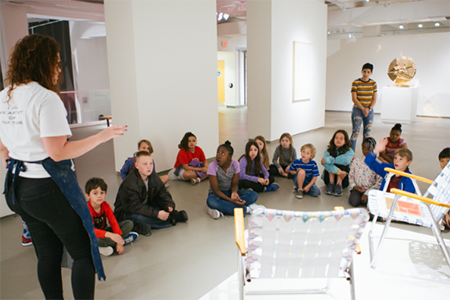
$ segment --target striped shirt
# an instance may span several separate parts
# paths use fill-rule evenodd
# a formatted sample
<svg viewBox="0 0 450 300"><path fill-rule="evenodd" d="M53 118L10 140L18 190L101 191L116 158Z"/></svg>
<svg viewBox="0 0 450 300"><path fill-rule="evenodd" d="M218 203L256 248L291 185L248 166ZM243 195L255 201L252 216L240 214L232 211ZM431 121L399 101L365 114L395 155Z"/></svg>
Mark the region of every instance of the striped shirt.
<svg viewBox="0 0 450 300"><path fill-rule="evenodd" d="M301 158L300 159L296 159L291 165L289 170L291 171L295 171L300 168L304 170L306 178L318 177L320 175L317 164L314 160L310 160L308 163L304 163Z"/></svg>
<svg viewBox="0 0 450 300"><path fill-rule="evenodd" d="M351 92L356 92L357 94L357 98L361 105L365 107L372 105L373 95L376 91L377 93L377 85L375 81L372 79L370 77L368 81L364 81L360 78L359 78L354 81L353 81L352 85Z"/></svg>

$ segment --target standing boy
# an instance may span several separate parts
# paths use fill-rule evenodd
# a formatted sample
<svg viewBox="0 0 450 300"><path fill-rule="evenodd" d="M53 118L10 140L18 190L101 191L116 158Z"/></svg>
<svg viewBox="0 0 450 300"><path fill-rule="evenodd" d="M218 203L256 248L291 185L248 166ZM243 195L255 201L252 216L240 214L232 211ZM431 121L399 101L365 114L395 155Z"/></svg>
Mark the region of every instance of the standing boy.
<svg viewBox="0 0 450 300"><path fill-rule="evenodd" d="M119 255L123 254L124 250L123 245L129 244L138 237L137 233L131 231L133 227L133 223L130 221L123 221L118 223L109 204L104 200L107 192L107 185L103 179L99 178L92 178L86 182L85 189L86 196L89 200L88 205L94 224L94 228L99 246L99 250L102 255L109 256L114 253L114 248ZM110 227L107 226L109 221Z"/></svg>
<svg viewBox="0 0 450 300"><path fill-rule="evenodd" d="M353 104L354 104L352 112L352 129L353 129L351 137L352 147L353 151L355 151L358 136L362 122L365 129L363 129L364 137L370 137L371 128L373 123L373 108L375 105L377 98L377 85L375 81L369 77L373 74L373 64L367 63L363 65L361 73L362 77L353 81L351 91Z"/></svg>
<svg viewBox="0 0 450 300"><path fill-rule="evenodd" d="M136 154L135 170L133 168L120 186L116 199L114 214L119 221L124 220L131 220L135 225L135 230L140 234L147 236L151 236L151 229L157 229L170 227L176 225L177 222L186 222L188 218L186 211L176 211L174 201L161 180L153 171L153 160L149 152L145 151L141 151Z"/></svg>
<svg viewBox="0 0 450 300"><path fill-rule="evenodd" d="M294 161L290 166L289 171L291 174L295 174L293 179L296 191L296 197L300 199L303 198L303 193L304 193L313 197L318 197L320 194L320 190L315 184L316 181L320 174L318 168L317 163L312 159L315 157L316 151L315 147L311 144L306 144L301 147L301 158Z"/></svg>
<svg viewBox="0 0 450 300"><path fill-rule="evenodd" d="M438 157L440 164L441 169L444 169L446 166L450 161L450 147L447 147L440 152ZM450 228L450 211L444 216L443 221L446 228Z"/></svg>

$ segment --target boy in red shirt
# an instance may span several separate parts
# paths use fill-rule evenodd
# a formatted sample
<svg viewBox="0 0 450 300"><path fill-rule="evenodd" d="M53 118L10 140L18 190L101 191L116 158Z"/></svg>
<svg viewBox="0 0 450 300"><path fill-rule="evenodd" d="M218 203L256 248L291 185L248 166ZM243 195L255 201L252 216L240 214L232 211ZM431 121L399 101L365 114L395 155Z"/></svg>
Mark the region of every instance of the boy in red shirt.
<svg viewBox="0 0 450 300"><path fill-rule="evenodd" d="M92 178L86 182L85 189L86 197L89 199L88 206L93 220L95 232L99 246L99 250L102 255L109 256L114 253L114 248L119 255L123 254L124 250L123 246L132 242L138 237L137 233L131 231L133 227L133 221L127 220L118 223L109 204L104 200L107 192L107 185L103 179L99 178ZM110 227L107 225L109 221Z"/></svg>

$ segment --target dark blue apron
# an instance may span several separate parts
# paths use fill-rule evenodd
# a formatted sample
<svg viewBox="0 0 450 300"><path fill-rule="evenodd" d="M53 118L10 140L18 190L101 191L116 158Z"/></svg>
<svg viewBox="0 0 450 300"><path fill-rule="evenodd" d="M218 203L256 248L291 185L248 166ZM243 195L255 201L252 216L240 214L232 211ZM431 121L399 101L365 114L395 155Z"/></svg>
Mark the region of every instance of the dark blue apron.
<svg viewBox="0 0 450 300"><path fill-rule="evenodd" d="M56 162L49 157L42 161L30 162L33 163L42 164L44 168L59 187L66 198L72 207L81 218L84 226L90 237L91 245L91 251L97 275L99 280L105 280L107 276L105 276L99 251L97 239L95 233L92 219L83 191L80 189L76 175L73 160L67 160ZM12 201L15 202L15 187L18 177L20 171L25 171L26 169L22 161L12 159L8 162L5 183L5 189L4 194L6 194L10 180L12 180ZM17 169L13 175L12 173L15 164Z"/></svg>

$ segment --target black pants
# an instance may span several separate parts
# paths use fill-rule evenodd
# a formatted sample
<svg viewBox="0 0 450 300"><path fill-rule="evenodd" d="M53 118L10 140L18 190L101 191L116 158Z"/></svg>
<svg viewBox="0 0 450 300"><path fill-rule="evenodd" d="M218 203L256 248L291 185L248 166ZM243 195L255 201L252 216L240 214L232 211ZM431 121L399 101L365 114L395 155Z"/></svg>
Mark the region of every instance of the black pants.
<svg viewBox="0 0 450 300"><path fill-rule="evenodd" d="M268 185L264 185L258 182L255 182L247 180L239 180L239 188L241 189L245 189L252 188L252 190L258 193L261 192L263 192L265 187L266 187L274 182L274 178L273 176L269 176L269 183ZM259 177L263 178L263 177L262 173Z"/></svg>
<svg viewBox="0 0 450 300"><path fill-rule="evenodd" d="M285 177L281 175L280 174L277 167L273 164L272 163L269 167L269 171L268 169L270 175L273 176L280 176ZM283 170L289 165L282 165L280 166L284 169Z"/></svg>
<svg viewBox="0 0 450 300"><path fill-rule="evenodd" d="M339 169L348 173L349 173L350 169L350 166L348 165L341 165L335 164L335 166L339 168ZM349 178L348 174L342 181L342 187L345 188L349 186ZM324 182L327 186L330 181L329 180L329 172L326 170L324 170ZM339 175L335 174L335 178ZM337 182L336 178L335 180L335 184Z"/></svg>
<svg viewBox="0 0 450 300"><path fill-rule="evenodd" d="M64 245L73 259L72 274L72 291L75 299L93 299L95 287L95 270L91 254L91 249L89 236L85 229L79 216L71 206L57 185L51 178L38 179L18 178L15 194L15 203L12 202L12 186L10 185L6 197L9 208L20 215L27 225L31 235L38 261L38 278L43 292L46 299L63 299L63 293L61 273L61 263Z"/></svg>
<svg viewBox="0 0 450 300"><path fill-rule="evenodd" d="M365 193L361 193L358 191L353 189L350 191L349 204L354 207L358 207L362 205L365 206L367 206L367 202L363 203L361 199L364 194Z"/></svg>

